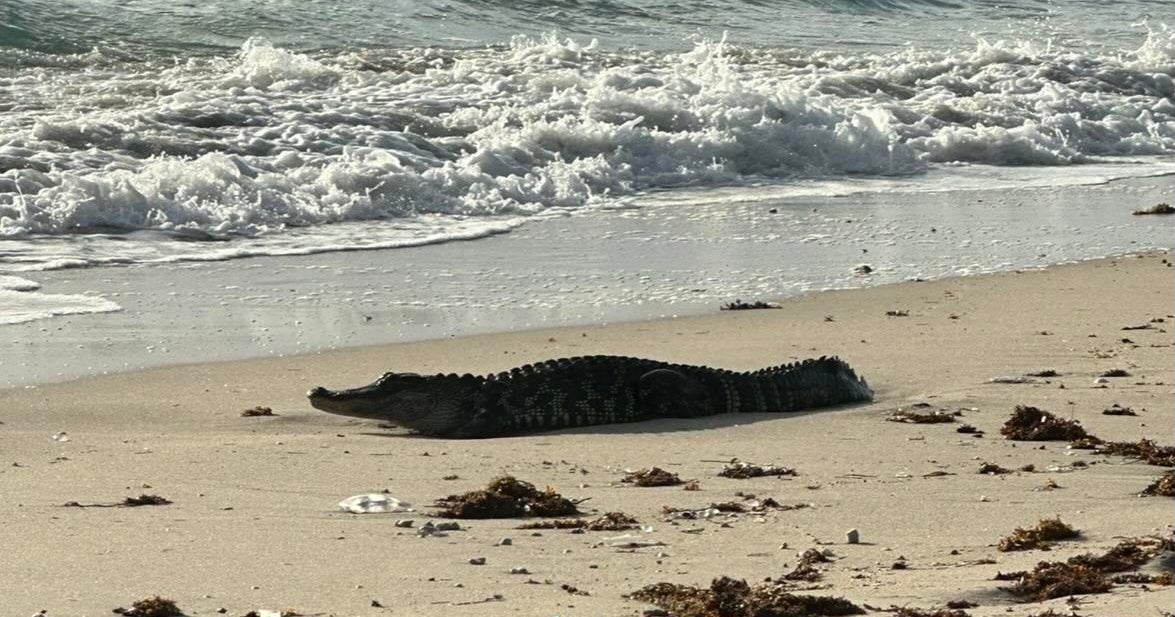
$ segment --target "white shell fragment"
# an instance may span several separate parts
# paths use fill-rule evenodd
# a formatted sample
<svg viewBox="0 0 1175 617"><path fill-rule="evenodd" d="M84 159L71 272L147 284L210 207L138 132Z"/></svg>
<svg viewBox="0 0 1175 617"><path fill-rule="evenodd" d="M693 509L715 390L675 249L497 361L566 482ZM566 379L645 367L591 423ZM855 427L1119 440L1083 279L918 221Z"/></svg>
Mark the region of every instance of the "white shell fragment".
<svg viewBox="0 0 1175 617"><path fill-rule="evenodd" d="M414 511L408 503L385 494L362 494L346 498L338 503L339 510L360 514L371 513L387 513L410 512Z"/></svg>

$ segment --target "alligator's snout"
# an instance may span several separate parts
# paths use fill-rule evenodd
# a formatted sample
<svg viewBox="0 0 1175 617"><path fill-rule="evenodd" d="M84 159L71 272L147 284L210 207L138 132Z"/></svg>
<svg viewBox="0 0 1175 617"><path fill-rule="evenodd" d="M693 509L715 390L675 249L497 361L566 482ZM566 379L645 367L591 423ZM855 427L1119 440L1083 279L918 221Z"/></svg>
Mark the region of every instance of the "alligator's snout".
<svg viewBox="0 0 1175 617"><path fill-rule="evenodd" d="M311 398L316 398L325 396L328 394L328 390L323 387L316 387L308 391L307 396Z"/></svg>

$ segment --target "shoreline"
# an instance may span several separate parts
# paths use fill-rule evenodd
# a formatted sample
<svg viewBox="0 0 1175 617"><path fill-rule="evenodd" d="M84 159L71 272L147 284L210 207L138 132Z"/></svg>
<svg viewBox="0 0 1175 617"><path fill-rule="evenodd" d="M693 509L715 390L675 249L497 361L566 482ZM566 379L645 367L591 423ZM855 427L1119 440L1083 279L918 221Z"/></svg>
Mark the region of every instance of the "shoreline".
<svg viewBox="0 0 1175 617"><path fill-rule="evenodd" d="M915 279L857 287L815 290L794 296L768 299L770 304L778 308L728 311L719 307L693 306L696 312L685 311L680 314L635 317L613 321L533 326L515 330L497 330L456 335L319 349L299 353L165 364L104 374L88 375L57 381L0 387L0 392L46 388L114 378L133 378L137 375L150 376L154 373L180 371L202 367L245 366L255 363L295 364L301 365L314 358L328 359L355 357L374 357L395 352L402 348L410 356L435 345L462 347L465 343L476 342L476 346L494 345L498 341L519 340L557 342L549 339L558 337L567 341L568 335L579 334L584 339L588 333L625 332L622 336L610 337L609 345L622 341L626 335L659 327L669 328L678 325L682 329L705 327L711 321L720 321L739 316L752 319L759 315L766 319L776 310L788 310L791 306L816 303L832 307L842 298L873 291L886 295L892 290L901 291L912 285L947 285L974 280L978 282L1005 277L1111 264L1124 260L1162 260L1170 257L1171 249L1148 249L1137 252L1026 268L1003 272L969 274L927 280ZM580 348L582 342L569 342L568 349ZM437 368L433 372L452 372L456 370ZM513 356L523 352L505 351L504 355ZM416 367L395 370L424 370ZM634 355L617 352L610 355ZM533 360L519 360L519 365ZM507 370L514 366L504 366L501 370ZM486 373L497 371L487 368ZM743 370L755 368L748 365ZM373 377L384 371L377 371Z"/></svg>
<svg viewBox="0 0 1175 617"><path fill-rule="evenodd" d="M1169 226L1153 217L1135 217L1106 203L1145 204L1161 199L1170 188L1159 180L1143 178L1093 186L969 191L857 195L850 198L731 201L732 195L702 191L690 198L666 195L637 209L587 212L532 221L512 232L472 242L387 250L213 262L41 272L32 277L44 294L84 295L121 305L121 311L96 315L68 316L0 327L0 346L10 350L0 388L64 381L83 376L213 360L285 356L329 349L583 324L612 323L709 312L734 299L752 301L794 297L830 289L883 285L915 278L938 280L953 276L1033 268L1170 246ZM875 268L867 278L853 273L862 262Z"/></svg>
<svg viewBox="0 0 1175 617"><path fill-rule="evenodd" d="M828 549L835 556L817 583L799 588L800 593L843 596L858 604L939 607L956 598L976 602L972 617L1022 617L1065 606L1064 599L1021 604L1000 590L994 574L1109 548L1123 537L1171 535L1170 498L1135 496L1164 469L1065 447L1064 442L1026 444L1000 439L999 428L1017 404L1033 405L1076 420L1103 439L1169 442L1172 431L1172 313L1175 291L1169 252L1032 271L831 292L782 302L784 309L728 312L676 319L478 336L278 358L173 367L0 392L5 458L0 477L10 496L0 508L0 530L12 558L0 564L12 612L98 615L156 593L175 600L191 615L293 609L305 614L386 615L371 602L425 616L552 612L569 615L636 614L650 606L621 596L660 581L704 586L722 574L753 581L786 573L807 548ZM544 358L599 353L635 355L742 370L835 353L868 379L878 395L872 404L809 413L738 415L603 426L508 438L462 441L426 439L309 409L303 394L312 385L356 386L387 370L491 372ZM623 510L651 529L626 532L666 545L626 551L608 547L616 533L524 532L515 520L460 521L463 530L428 539L392 523L399 518L425 523L432 499L485 486L492 477L507 474L582 500L590 515ZM1120 585L1111 593L1081 596L1090 614L1150 614L1175 600L1172 587ZM1057 515L1084 534L1047 552L1001 553L993 545L1014 529ZM742 498L741 492L805 508L693 521L668 520L662 507L693 508ZM953 426L887 423L891 411L919 402L964 415L959 419L987 433L982 439L956 433ZM414 514L354 515L334 511L345 496L385 490L416 505ZM654 466L698 480L700 491L634 488L618 481L624 470ZM734 480L714 477L722 460L795 467L797 478ZM108 503L144 492L172 499L168 507L124 509L60 508L64 502ZM990 383L991 378L1054 369L1060 376L1016 384ZM991 477L975 471L985 460L1014 470L1031 463L1038 470ZM277 417L243 418L242 409L271 406ZM1103 416L1112 403L1131 407L1139 417ZM1132 377L1094 381L1111 368L1126 369ZM849 528L860 529L862 545L844 544ZM589 592L571 596L560 584ZM909 568L890 568L900 556ZM161 559L184 568L159 568ZM467 563L486 556L486 567Z"/></svg>

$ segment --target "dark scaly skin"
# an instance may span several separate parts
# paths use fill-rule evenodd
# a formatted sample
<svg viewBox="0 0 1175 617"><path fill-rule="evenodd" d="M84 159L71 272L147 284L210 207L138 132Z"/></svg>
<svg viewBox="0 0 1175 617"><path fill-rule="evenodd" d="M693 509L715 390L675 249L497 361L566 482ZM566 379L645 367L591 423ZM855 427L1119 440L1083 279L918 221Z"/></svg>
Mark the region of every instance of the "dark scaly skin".
<svg viewBox="0 0 1175 617"><path fill-rule="evenodd" d="M576 427L629 422L668 417L696 417L726 413L785 412L872 400L872 390L841 359L820 358L744 373L701 366L673 364L653 360L615 356L592 356L552 360L485 377L456 374L424 376L408 373L388 373L369 386L336 392L317 387L309 393L311 405L327 412L394 423L434 437L483 438Z"/></svg>

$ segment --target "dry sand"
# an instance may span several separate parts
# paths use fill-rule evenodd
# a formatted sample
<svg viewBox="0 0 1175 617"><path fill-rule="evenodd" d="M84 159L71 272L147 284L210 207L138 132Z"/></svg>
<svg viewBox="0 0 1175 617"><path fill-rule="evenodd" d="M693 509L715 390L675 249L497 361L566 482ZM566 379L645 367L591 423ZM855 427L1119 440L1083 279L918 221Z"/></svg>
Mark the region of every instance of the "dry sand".
<svg viewBox="0 0 1175 617"><path fill-rule="evenodd" d="M992 577L1048 560L1106 549L1122 537L1171 533L1172 499L1136 495L1163 470L1140 462L1067 450L1064 443L1033 444L1003 440L997 432L1016 404L1032 404L1078 420L1104 439L1172 441L1173 276L1164 253L1014 273L821 294L783 303L783 310L734 312L682 319L486 336L264 360L176 367L0 393L0 601L3 615L107 615L111 609L156 593L173 599L191 615L289 609L312 615L636 615L651 607L621 595L658 581L704 585L720 574L756 581L790 571L799 552L817 546L836 555L813 590L873 606L941 607L950 599L976 602L971 615L1030 615L1053 608L1067 615L1065 600L1017 605ZM486 372L544 358L597 353L635 355L746 370L822 354L839 354L868 378L878 393L874 404L814 413L657 421L494 440L446 441L419 438L311 410L302 397L311 385L358 386L386 370ZM447 536L423 538L392 523L399 518L425 522L432 498L480 487L501 473L557 488L592 512L625 511L652 529L635 534L662 546L625 551L608 546L609 532L519 531L517 520L471 521ZM1080 597L1081 615L1157 615L1175 608L1172 587L1124 585L1107 594ZM695 507L735 499L739 491L811 508L670 524L661 507ZM1000 553L994 545L1013 529L1055 514L1084 533L1050 552ZM958 433L953 424L913 425L884 421L892 410L922 401L950 410L965 409L962 420L987 432L984 439ZM419 506L416 514L350 515L333 508L345 496L384 489ZM620 485L623 470L655 465L698 481L700 491ZM797 478L737 480L716 477L723 459L796 467ZM143 493L167 496L174 505L137 508L65 508L64 502L112 502ZM992 384L990 378L1054 368L1061 376L1026 384ZM1032 463L1038 471L990 477L976 472L984 460L1015 468ZM278 417L242 418L240 411L257 405L272 406ZM1098 388L1094 378L1113 367L1132 373ZM1101 415L1114 402L1137 410L1137 418ZM849 528L860 529L862 544L844 544ZM591 595L571 595L560 586L571 585ZM1122 331L1158 319L1149 330ZM909 568L891 569L901 556ZM50 439L64 430L70 441Z"/></svg>

